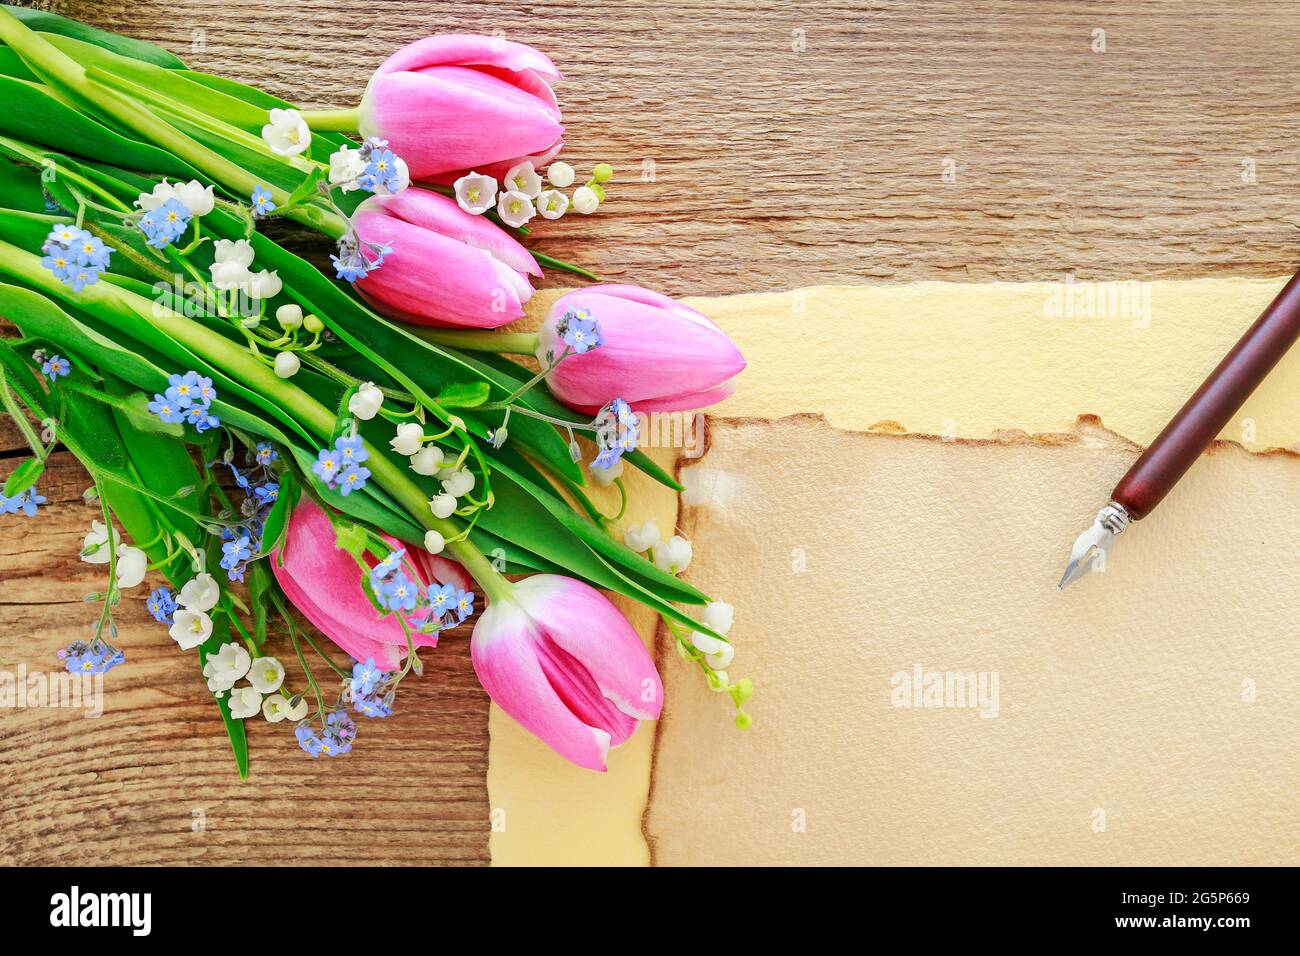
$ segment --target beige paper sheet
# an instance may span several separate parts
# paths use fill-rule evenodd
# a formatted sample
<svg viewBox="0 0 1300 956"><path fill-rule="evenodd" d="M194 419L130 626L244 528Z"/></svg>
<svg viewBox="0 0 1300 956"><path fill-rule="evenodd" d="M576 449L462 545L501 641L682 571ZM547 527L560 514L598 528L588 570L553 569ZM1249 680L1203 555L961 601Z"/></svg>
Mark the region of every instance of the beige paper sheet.
<svg viewBox="0 0 1300 956"><path fill-rule="evenodd" d="M729 703L708 693L676 656L660 656L669 697L645 825L658 863L683 862L686 843L728 860L737 846L775 854L774 862L826 853L826 843L807 839L795 856L781 856L770 818L752 816L750 799L707 818L679 802L723 795L729 801L757 769L788 831L795 805L780 787L789 763L786 704L806 690L804 664L834 655L844 600L856 601L863 638L883 653L906 634L943 625L959 631L967 620L980 620L979 647L994 650L1003 669L1012 650L1036 647L1020 605L1004 605L1006 620L972 613L1005 596L1007 576L1032 544L1050 581L1038 576L1031 585L1052 611L1075 599L1051 590L1071 541L1136 452L1099 432L1054 448L1082 412L1099 415L1110 428L1139 442L1147 442L1285 280L1214 279L1090 287L1068 283L966 285L941 282L693 300L740 342L750 362L736 396L712 411L714 448L687 472L693 485L684 519L697 543L697 560L687 576L737 605L734 674L758 677L756 725L747 735L731 729ZM942 828L979 813L1003 813L997 845L1021 860L1048 812L1020 820L1028 829L1014 830L1018 804L996 809L988 798L962 805L953 794L926 793L921 766L955 758L959 769L984 770L978 755L1027 766L1035 752L1055 749L1064 728L1047 719L1020 721L1005 750L996 750L998 730L980 731L961 760L942 746L949 735L932 729L969 713L917 710L909 723L890 707L884 718L862 704L876 689L828 679L821 680L801 706L825 712L822 733L809 739L827 744L801 743L813 764L800 766L832 803L869 799L900 814L910 806L939 841ZM494 809L493 863L644 863L650 858L640 827L650 781L649 726L611 760L611 773L600 777L563 764L494 709L491 723L489 798ZM1058 434L1044 443L1008 446L1028 456L1021 471L1037 477L1044 521L1017 524L1027 537L1012 546L987 537L985 510L975 504L976 488L1001 480L1014 492L1020 473L999 476L990 446L854 434L853 431L913 432L961 439L987 439L1007 432ZM851 441L880 442L899 449L899 460L881 455L882 478L893 473L901 485L939 488L944 495L935 505L957 539L946 550L914 537L883 534L878 499L858 499L855 483L863 480ZM1223 435L1251 448L1289 447L1300 441L1300 355L1289 356ZM895 589L875 587L864 575L815 579L836 582L835 601L803 601L794 616L776 611L788 596L810 586L808 574L792 576L787 559L772 566L750 560L765 541L822 541L805 552L811 567L851 567L856 553L890 554L898 571ZM858 739L845 719L882 747L861 745L870 790L842 788L850 797L835 797L839 768L816 765ZM1225 619L1197 617L1177 639L1183 650L1181 671L1238 665L1204 658ZM1295 481L1300 463L1236 452L1218 456L1231 487L1255 462ZM1165 720L1185 714L1140 708L1115 722L1132 736L1164 741ZM1174 832L1147 821L1147 843L1123 844L1125 863L1173 852L1164 842ZM1182 562L1203 548L1203 535L1187 530L1151 554ZM1264 604L1241 614L1241 627L1277 629L1286 604ZM892 787L878 779L892 747L916 746L913 765L899 764ZM670 525L673 501L654 497L631 512L632 522L653 516ZM903 852L905 846L849 841L844 852L876 851L855 862L886 862L887 852ZM1083 612L1068 622L1086 649L1099 639L1088 629L1112 623ZM1294 685L1294 657L1269 662L1275 695ZM1136 563L1151 523L1134 527L1115 561ZM1195 723L1174 753L1200 754L1215 743ZM1242 591L1232 578L1201 578L1194 592ZM1130 692L1124 680L1083 684L1104 699ZM1267 578L1238 551L1226 566L1235 574ZM809 492L847 510L809 511L802 507ZM1075 707L1065 720L1097 733L1101 726ZM866 818L839 809L845 839ZM813 412L777 431L761 420ZM811 480L782 470L801 459L813 471ZM958 577L963 561L999 573ZM915 659L928 669L963 666L961 661ZM1052 785L1046 763L1033 769L1040 788ZM1228 739L1251 734L1239 720L1227 728ZM1259 833L1278 834L1267 806ZM895 619L872 612L909 607L911 615ZM533 302L540 314L555 293L544 293ZM930 645L941 656L965 645ZM1281 526L1274 506L1264 509L1272 526ZM758 450L745 459L739 448L747 440ZM1234 507L1250 510L1252 498L1234 498ZM702 747L685 742L709 728ZM1007 713L991 721L995 729L1009 724ZM906 481L898 470L923 469ZM808 805L818 787L803 786Z"/></svg>
<svg viewBox="0 0 1300 956"><path fill-rule="evenodd" d="M742 735L731 728L727 704L701 691L697 678L666 653L667 705L660 732L647 826L656 864L1294 864L1300 861L1300 766L1295 745L1300 729L1300 646L1292 618L1300 582L1300 461L1222 446L1200 462L1151 520L1126 532L1106 572L1058 594L1054 587L1071 540L1089 518L1089 507L1127 468L1135 451L1105 433L1067 444L956 442L843 432L808 417L772 422L717 422L706 467L731 477L734 493L685 509L683 522L701 553L733 556L692 567L695 584L738 600L736 672L753 676L755 727ZM898 706L919 665L923 688L951 672L988 675L972 706ZM802 463L835 462L832 481L790 496ZM924 703L961 704L955 695L919 698Z"/></svg>

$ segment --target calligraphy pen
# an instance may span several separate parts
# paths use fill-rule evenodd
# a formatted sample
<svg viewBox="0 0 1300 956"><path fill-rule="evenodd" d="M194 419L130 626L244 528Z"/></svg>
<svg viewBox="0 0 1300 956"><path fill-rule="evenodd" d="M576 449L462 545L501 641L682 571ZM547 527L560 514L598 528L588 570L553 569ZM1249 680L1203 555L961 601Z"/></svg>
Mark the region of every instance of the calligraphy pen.
<svg viewBox="0 0 1300 956"><path fill-rule="evenodd" d="M1076 539L1058 591L1095 569L1102 568L1116 537L1131 523L1149 515L1217 435L1300 336L1300 273L1297 272L1116 485L1106 506L1098 512L1095 522Z"/></svg>

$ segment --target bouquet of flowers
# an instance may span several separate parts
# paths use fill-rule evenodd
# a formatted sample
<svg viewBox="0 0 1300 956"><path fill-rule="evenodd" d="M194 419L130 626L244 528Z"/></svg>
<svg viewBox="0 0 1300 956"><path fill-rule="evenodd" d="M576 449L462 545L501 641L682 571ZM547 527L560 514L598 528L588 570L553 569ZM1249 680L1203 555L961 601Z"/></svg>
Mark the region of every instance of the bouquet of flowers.
<svg viewBox="0 0 1300 956"><path fill-rule="evenodd" d="M313 757L347 754L356 736L356 717L390 717L397 689L444 630L473 619L472 662L483 687L507 713L569 760L592 769L662 707L662 685L651 655L602 589L653 608L714 691L727 691L745 728L751 683L729 678L731 610L677 577L692 559L690 542L648 524L623 528L625 465L681 490L638 446L645 413L698 409L728 395L745 362L733 342L703 315L665 296L633 286L593 284L560 296L536 332L497 331L522 316L543 266L595 280L586 270L525 247L533 220L596 212L614 172L602 163L583 181L559 159L564 132L552 85L561 76L546 55L518 43L480 36L431 36L400 49L377 69L358 108L309 113L244 84L194 71L163 49L44 13L0 6L0 316L12 325L0 341L0 400L33 450L4 480L0 512L20 520L40 513L43 464L57 445L72 451L94 480L85 497L97 509L80 558L106 567L107 581L89 635L58 652L69 672L98 674L122 663L113 610L153 572L166 580L147 595L148 608L183 652L192 652L224 719L241 775L247 772L246 718L291 722L300 747ZM280 216L319 232L335 245L326 273L258 228ZM623 508L605 515L584 490L589 480L619 488Z"/></svg>

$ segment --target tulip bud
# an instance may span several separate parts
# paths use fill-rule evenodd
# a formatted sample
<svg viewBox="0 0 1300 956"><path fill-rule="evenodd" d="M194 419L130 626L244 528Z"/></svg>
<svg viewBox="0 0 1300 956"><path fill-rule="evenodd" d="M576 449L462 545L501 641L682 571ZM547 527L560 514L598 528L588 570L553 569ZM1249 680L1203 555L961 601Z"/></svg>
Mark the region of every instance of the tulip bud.
<svg viewBox="0 0 1300 956"><path fill-rule="evenodd" d="M299 357L294 352L279 352L275 358L274 363L274 371L277 376L283 379L291 378L300 370L301 364Z"/></svg>
<svg viewBox="0 0 1300 956"><path fill-rule="evenodd" d="M585 583L558 575L538 574L517 583L509 600L491 602L475 626L470 646L473 665L485 690L500 708L567 759L586 768L605 771L608 750L630 738L642 720L657 719L663 706L663 689L654 662L634 629L605 597Z"/></svg>
<svg viewBox="0 0 1300 956"><path fill-rule="evenodd" d="M616 395L623 398L639 412L680 411L706 407L732 394L734 377L746 366L743 356L726 334L702 314L666 296L637 287L622 285L595 285L557 298L539 332L537 359L546 367L546 353L561 354L566 349L560 322L568 312L582 312L598 323L602 344L582 354L569 355L546 375L551 392L568 407L593 416Z"/></svg>
<svg viewBox="0 0 1300 956"><path fill-rule="evenodd" d="M425 38L398 50L374 72L360 106L358 128L363 136L388 140L391 149L405 160L414 179L447 181L457 173L475 169L501 179L506 170L530 159L541 167L563 146L561 116L550 84L560 79L560 73L546 56L528 46L494 37L467 35L445 35Z"/></svg>
<svg viewBox="0 0 1300 956"><path fill-rule="evenodd" d="M428 325L494 328L524 316L524 306L534 293L527 277L543 274L531 254L512 237L489 220L463 211L453 198L413 187L393 196L374 196L362 203L354 215L354 225L362 242L392 247L383 265L355 281L357 291L380 311L399 320ZM531 216L532 201L524 197L521 207L526 203Z"/></svg>
<svg viewBox="0 0 1300 956"><path fill-rule="evenodd" d="M364 592L354 557L335 547L335 533L329 517L310 497L304 495L293 510L280 546L267 562L286 596L310 622L346 653L360 661L373 658L380 670L396 670L407 653L408 635L395 614L380 615ZM423 588L436 582L453 584L460 589L469 589L473 583L460 565L417 548L409 551L407 565ZM412 629L411 637L416 648L436 646L437 636ZM395 549L402 545L385 535L384 541Z"/></svg>

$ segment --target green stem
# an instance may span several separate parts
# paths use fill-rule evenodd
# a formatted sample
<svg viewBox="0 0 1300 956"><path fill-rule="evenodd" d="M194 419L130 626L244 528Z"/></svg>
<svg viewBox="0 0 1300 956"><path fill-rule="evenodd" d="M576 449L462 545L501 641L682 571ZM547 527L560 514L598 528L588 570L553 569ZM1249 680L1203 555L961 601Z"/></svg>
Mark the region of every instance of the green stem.
<svg viewBox="0 0 1300 956"><path fill-rule="evenodd" d="M476 330L458 330L412 327L409 331L426 341L470 351L482 351L508 354L535 355L539 339L537 333L511 333Z"/></svg>
<svg viewBox="0 0 1300 956"><path fill-rule="evenodd" d="M326 110L303 110L299 111L311 130L319 132L331 132L358 133L360 107L348 109Z"/></svg>
<svg viewBox="0 0 1300 956"><path fill-rule="evenodd" d="M248 196L259 185L269 188L276 206L288 206L289 194L278 187L261 181L242 167L190 137L153 114L138 101L114 88L111 76L95 68L86 69L0 6L0 39L14 49L32 69L73 98L87 105L93 113L105 114L151 143L172 153L221 183L233 194ZM316 206L299 206L288 210L286 215L314 228L336 240L347 232L347 221L333 212Z"/></svg>
<svg viewBox="0 0 1300 956"><path fill-rule="evenodd" d="M107 318L111 327L114 314L130 321L144 320L256 392L271 398L310 430L327 439L333 432L336 416L308 394L275 374L269 367L225 336L139 295L108 282L96 283L75 294L40 264L40 258L9 243L0 241L0 269L46 294ZM460 530L451 520L434 517L423 490L408 477L405 470L367 442L371 455L368 463L374 479L406 509L407 513L427 530L436 530L448 541L447 548L483 588L490 600L507 599L514 588L468 540L457 540Z"/></svg>

